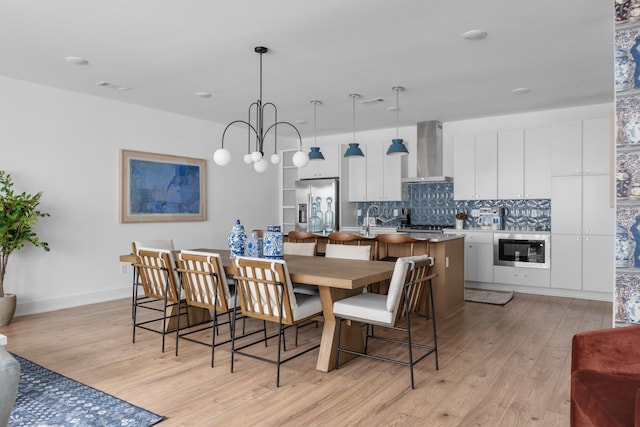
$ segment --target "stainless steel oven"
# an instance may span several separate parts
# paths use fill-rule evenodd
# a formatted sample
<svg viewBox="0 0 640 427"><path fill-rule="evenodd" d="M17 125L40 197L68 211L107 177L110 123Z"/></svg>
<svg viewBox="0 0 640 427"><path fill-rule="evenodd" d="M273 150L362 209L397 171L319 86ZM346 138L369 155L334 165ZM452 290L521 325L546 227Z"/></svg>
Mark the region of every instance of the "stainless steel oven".
<svg viewBox="0 0 640 427"><path fill-rule="evenodd" d="M548 269L550 266L550 236L547 234L532 234L500 233L494 233L494 265Z"/></svg>

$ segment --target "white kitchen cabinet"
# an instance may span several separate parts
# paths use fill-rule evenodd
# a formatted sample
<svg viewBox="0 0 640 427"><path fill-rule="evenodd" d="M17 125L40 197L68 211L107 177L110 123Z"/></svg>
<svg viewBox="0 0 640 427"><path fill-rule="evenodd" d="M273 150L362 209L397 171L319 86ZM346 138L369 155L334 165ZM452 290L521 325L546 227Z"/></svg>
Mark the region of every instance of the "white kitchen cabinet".
<svg viewBox="0 0 640 427"><path fill-rule="evenodd" d="M607 293L613 295L614 291L614 236L584 236L582 243L582 290Z"/></svg>
<svg viewBox="0 0 640 427"><path fill-rule="evenodd" d="M486 282L493 282L493 232L464 232L459 234L465 234L465 280L469 281Z"/></svg>
<svg viewBox="0 0 640 427"><path fill-rule="evenodd" d="M385 155L388 147L383 144L383 150L382 154L383 158L383 200L388 201L399 201L404 199L402 189L403 163L407 163L407 156L391 155Z"/></svg>
<svg viewBox="0 0 640 427"><path fill-rule="evenodd" d="M520 129L516 130L498 131L498 137L498 199L523 199L524 191L524 131Z"/></svg>
<svg viewBox="0 0 640 427"><path fill-rule="evenodd" d="M611 138L610 130L611 124L609 117L570 121L552 125L552 176L610 174Z"/></svg>
<svg viewBox="0 0 640 427"><path fill-rule="evenodd" d="M614 235L615 214L615 210L611 203L611 183L609 175L590 175L582 177L582 224L583 234L588 235Z"/></svg>
<svg viewBox="0 0 640 427"><path fill-rule="evenodd" d="M551 218L551 229L553 233L578 235L582 233L582 176L562 176L562 177L552 177Z"/></svg>
<svg viewBox="0 0 640 427"><path fill-rule="evenodd" d="M552 178L552 193L551 204L552 208L551 227L553 233L563 234L614 235L614 226L615 210L610 204L611 190L610 175L591 175L589 176L565 176Z"/></svg>
<svg viewBox="0 0 640 427"><path fill-rule="evenodd" d="M524 133L524 199L547 199L551 198L551 146L552 142L551 135L551 127L529 128L525 128Z"/></svg>
<svg viewBox="0 0 640 427"><path fill-rule="evenodd" d="M609 174L611 166L610 161L612 141L611 140L611 121L609 117L600 118L584 120L582 132L583 153L582 166L584 175L601 174Z"/></svg>
<svg viewBox="0 0 640 427"><path fill-rule="evenodd" d="M582 237L578 235L562 234L551 234L551 287L560 289L582 290Z"/></svg>
<svg viewBox="0 0 640 427"><path fill-rule="evenodd" d="M497 283L518 285L522 286L549 287L550 285L550 269L524 268L520 267L494 266L494 282Z"/></svg>
<svg viewBox="0 0 640 427"><path fill-rule="evenodd" d="M554 123L552 126L552 159L551 163L552 171L552 176L580 175L582 172L582 120L575 120L570 122Z"/></svg>
<svg viewBox="0 0 640 427"><path fill-rule="evenodd" d="M469 200L473 199L482 200L497 198L497 132L485 132L469 135L459 135L454 137L454 200Z"/></svg>
<svg viewBox="0 0 640 427"><path fill-rule="evenodd" d="M475 185L476 199L482 200L493 199L497 199L497 175L498 171L497 142L497 132L484 132L476 134L475 139Z"/></svg>
<svg viewBox="0 0 640 427"><path fill-rule="evenodd" d="M367 148L366 161L367 167L366 200L371 201L380 201L384 200L384 160L381 147L376 145L368 145Z"/></svg>
<svg viewBox="0 0 640 427"><path fill-rule="evenodd" d="M402 183L403 168L406 163L406 156L386 156L387 144L369 144L361 147L366 157L354 157L348 159L349 173L349 201L398 201L403 200Z"/></svg>
<svg viewBox="0 0 640 427"><path fill-rule="evenodd" d="M340 152L341 148L340 145L329 145L321 147L321 151L326 160L311 161L304 167L299 169L299 179L328 178L335 178L340 176Z"/></svg>
<svg viewBox="0 0 640 427"><path fill-rule="evenodd" d="M466 200L475 199L475 138L473 134L466 134L464 135L458 135L454 136L454 154L453 158L454 166L454 200Z"/></svg>
<svg viewBox="0 0 640 427"><path fill-rule="evenodd" d="M588 175L552 177L552 207L551 284L553 288L600 292L611 292L613 286L614 220L614 210L610 205L610 175Z"/></svg>
<svg viewBox="0 0 640 427"><path fill-rule="evenodd" d="M349 190L349 201L355 202L367 200L367 162L366 153L367 149L365 145L360 147L365 155L365 157L348 157L348 167L349 169L348 174L349 180L348 184Z"/></svg>

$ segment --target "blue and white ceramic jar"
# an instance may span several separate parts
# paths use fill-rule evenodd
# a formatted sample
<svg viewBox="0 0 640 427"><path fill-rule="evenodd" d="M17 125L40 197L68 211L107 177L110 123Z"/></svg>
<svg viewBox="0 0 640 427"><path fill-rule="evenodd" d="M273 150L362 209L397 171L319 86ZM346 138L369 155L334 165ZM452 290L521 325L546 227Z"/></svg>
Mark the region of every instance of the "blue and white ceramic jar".
<svg viewBox="0 0 640 427"><path fill-rule="evenodd" d="M235 258L238 256L242 256L244 255L246 235L245 234L243 225L241 225L239 218L232 228L228 238L228 244L230 251L230 258Z"/></svg>
<svg viewBox="0 0 640 427"><path fill-rule="evenodd" d="M263 240L259 237L259 233L257 231L253 231L250 237L246 240L245 255L250 257L254 257L261 258L263 255Z"/></svg>
<svg viewBox="0 0 640 427"><path fill-rule="evenodd" d="M283 237L281 231L280 226L271 225L273 226L267 226L263 239L264 243L264 257L268 259L283 259Z"/></svg>

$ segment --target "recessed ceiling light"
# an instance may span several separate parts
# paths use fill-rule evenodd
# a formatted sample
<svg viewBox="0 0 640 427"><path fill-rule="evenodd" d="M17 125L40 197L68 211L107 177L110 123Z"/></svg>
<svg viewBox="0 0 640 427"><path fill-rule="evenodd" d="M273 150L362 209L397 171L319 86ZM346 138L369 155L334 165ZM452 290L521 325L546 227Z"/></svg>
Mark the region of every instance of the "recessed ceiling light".
<svg viewBox="0 0 640 427"><path fill-rule="evenodd" d="M70 63L76 65L86 65L90 62L89 61L83 58L79 57L69 56L70 57L66 57L65 60Z"/></svg>
<svg viewBox="0 0 640 427"><path fill-rule="evenodd" d="M117 85L111 83L106 81L101 81L96 83L96 86L99 86L108 88L120 91L127 91L132 89L129 87Z"/></svg>
<svg viewBox="0 0 640 427"><path fill-rule="evenodd" d="M516 88L512 90L512 93L522 95L528 94L530 91L530 89L529 88L521 87L520 88Z"/></svg>
<svg viewBox="0 0 640 427"><path fill-rule="evenodd" d="M487 32L483 30L471 30L462 34L462 37L467 40L479 40L483 39L487 36Z"/></svg>
<svg viewBox="0 0 640 427"><path fill-rule="evenodd" d="M195 92L194 95L201 98L209 98L213 95L211 93L207 92Z"/></svg>

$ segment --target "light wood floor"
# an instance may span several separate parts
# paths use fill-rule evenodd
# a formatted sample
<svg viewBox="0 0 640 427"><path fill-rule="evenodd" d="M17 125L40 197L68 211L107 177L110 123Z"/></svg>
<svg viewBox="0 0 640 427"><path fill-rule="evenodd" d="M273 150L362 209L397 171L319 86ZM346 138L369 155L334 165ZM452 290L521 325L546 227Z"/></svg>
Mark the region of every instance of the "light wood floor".
<svg viewBox="0 0 640 427"><path fill-rule="evenodd" d="M522 294L517 294L506 307L469 303L448 318L439 320L440 370L435 372L432 356L416 366L416 390L410 390L408 368L361 358L347 363L337 371L322 373L315 369L317 349L283 365L280 389L275 388L275 367L246 357L236 358L235 374L229 372L229 346L216 348L216 368L209 368L210 348L181 340L179 357L174 357L174 339L167 340L167 352L161 353L159 335L145 331L138 332L137 343L131 344L130 300L122 300L17 318L0 332L9 337L8 350L60 373L166 417L161 426L261 425L310 426L326 425L403 426L567 426L569 411L570 339L575 332L611 327L612 303ZM301 330L305 340L318 339L319 331L312 327Z"/></svg>

